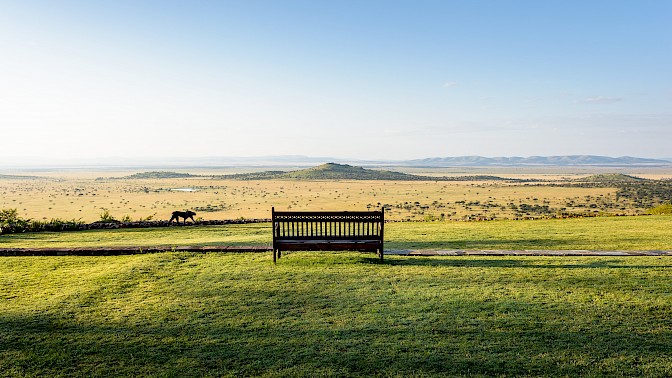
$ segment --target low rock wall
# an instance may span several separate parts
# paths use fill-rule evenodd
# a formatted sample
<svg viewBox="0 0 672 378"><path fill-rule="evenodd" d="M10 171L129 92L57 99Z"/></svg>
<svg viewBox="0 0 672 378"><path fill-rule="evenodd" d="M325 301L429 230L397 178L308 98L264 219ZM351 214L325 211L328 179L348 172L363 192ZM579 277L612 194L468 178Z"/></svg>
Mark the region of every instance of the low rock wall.
<svg viewBox="0 0 672 378"><path fill-rule="evenodd" d="M272 221L269 219L236 219L232 220L204 220L193 222L180 223L165 221L147 221L125 222L96 222L82 225L82 230L99 229L140 228L163 227L205 226L212 225L244 224L255 223L266 223Z"/></svg>
<svg viewBox="0 0 672 378"><path fill-rule="evenodd" d="M154 253L169 252L185 252L208 253L216 252L229 253L269 252L273 249L269 246L120 246L115 247L68 247L60 248L0 248L0 257L19 256L103 256L126 255Z"/></svg>

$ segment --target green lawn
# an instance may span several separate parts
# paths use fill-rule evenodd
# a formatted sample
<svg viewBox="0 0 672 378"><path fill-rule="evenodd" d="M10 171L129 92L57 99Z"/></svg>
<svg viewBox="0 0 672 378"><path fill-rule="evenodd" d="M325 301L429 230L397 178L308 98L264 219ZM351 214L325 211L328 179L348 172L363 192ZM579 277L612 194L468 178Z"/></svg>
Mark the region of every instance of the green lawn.
<svg viewBox="0 0 672 378"><path fill-rule="evenodd" d="M546 220L471 222L430 222L386 223L385 248L390 249L564 249L627 250L672 249L672 216L640 216L636 217L608 217ZM247 224L241 225L198 227L177 227L146 229L125 229L119 230L58 233L37 233L0 236L0 248L42 247L131 246L153 246L164 245L171 246L194 245L271 245L271 224Z"/></svg>
<svg viewBox="0 0 672 378"><path fill-rule="evenodd" d="M0 259L0 376L84 376L405 376L636 376L661 377L672 376L672 260L668 257L389 257L381 265L373 255L353 253L289 253L274 266L270 254L221 254L159 253L144 255L104 257L10 257Z"/></svg>

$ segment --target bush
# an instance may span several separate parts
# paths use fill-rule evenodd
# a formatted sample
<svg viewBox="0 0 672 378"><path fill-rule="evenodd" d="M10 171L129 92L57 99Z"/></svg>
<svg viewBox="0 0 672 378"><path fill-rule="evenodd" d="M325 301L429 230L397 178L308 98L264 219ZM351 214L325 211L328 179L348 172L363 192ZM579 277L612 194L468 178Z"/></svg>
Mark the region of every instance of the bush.
<svg viewBox="0 0 672 378"><path fill-rule="evenodd" d="M16 209L2 209L0 212L0 234L5 234L26 232L49 231L58 231L79 230L83 222L80 220L72 220L52 219L48 222L44 221L38 221L19 217Z"/></svg>
<svg viewBox="0 0 672 378"><path fill-rule="evenodd" d="M12 223L17 221L21 219L18 216L18 211L15 209L4 209L0 210L0 222L3 222Z"/></svg>
<svg viewBox="0 0 672 378"><path fill-rule="evenodd" d="M100 215L100 222L108 222L113 223L118 222L110 213L108 209L104 208L101 209L103 210L102 213Z"/></svg>
<svg viewBox="0 0 672 378"><path fill-rule="evenodd" d="M648 209L647 213L649 214L656 215L666 215L672 214L672 203L668 203L670 204L665 204L661 205Z"/></svg>
<svg viewBox="0 0 672 378"><path fill-rule="evenodd" d="M26 226L28 221L23 219L19 217L16 209L2 209L0 212L0 234L5 234L25 231Z"/></svg>

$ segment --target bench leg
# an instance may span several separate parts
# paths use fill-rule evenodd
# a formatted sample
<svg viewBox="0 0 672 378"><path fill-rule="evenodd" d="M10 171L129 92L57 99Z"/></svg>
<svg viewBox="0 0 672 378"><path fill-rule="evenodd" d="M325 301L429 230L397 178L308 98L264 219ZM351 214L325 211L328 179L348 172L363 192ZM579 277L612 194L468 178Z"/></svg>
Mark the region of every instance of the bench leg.
<svg viewBox="0 0 672 378"><path fill-rule="evenodd" d="M380 262L383 262L384 256L383 250L382 248L378 250L378 254L379 256Z"/></svg>
<svg viewBox="0 0 672 378"><path fill-rule="evenodd" d="M276 263L276 251L274 248L272 252L273 254L273 262Z"/></svg>

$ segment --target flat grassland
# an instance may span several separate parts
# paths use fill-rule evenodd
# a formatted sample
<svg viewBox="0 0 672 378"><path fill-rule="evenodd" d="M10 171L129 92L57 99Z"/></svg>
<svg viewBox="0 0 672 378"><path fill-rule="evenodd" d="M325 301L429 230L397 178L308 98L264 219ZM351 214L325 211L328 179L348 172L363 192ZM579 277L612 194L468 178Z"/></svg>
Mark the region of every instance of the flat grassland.
<svg viewBox="0 0 672 378"><path fill-rule="evenodd" d="M521 187L507 184L463 182L387 182L354 180L322 181L268 181L264 180L250 181L185 178L181 179L150 179L103 181L73 179L58 181L49 179L0 181L0 192L4 195L0 202L0 208L15 208L26 218L41 219L45 218L80 219L86 222L96 221L105 208L118 219L127 216L135 220L149 217L168 220L173 210L192 209L203 219L269 218L271 206L285 210L366 210L388 204L394 208L387 214L389 219L403 219L423 220L426 215L460 218L471 213L492 213L494 208L483 211L471 211L472 204L494 198L499 201L496 211L510 203L534 202L558 205L570 198L583 203L586 198L615 197L616 189L604 188Z"/></svg>
<svg viewBox="0 0 672 378"><path fill-rule="evenodd" d="M387 220L459 220L536 218L554 216L560 213L588 215L611 214L627 215L640 214L646 211L645 207L619 195L616 187L574 187L552 185L555 181L583 177L604 171L599 169L578 169L574 171L545 168L503 170L406 169L411 173L426 175L444 175L451 176L495 174L503 177L527 179L532 182L484 181L390 181L322 180L303 181L289 180L238 180L197 177L154 179L118 179L135 172L44 172L36 179L0 177L0 209L16 209L21 217L39 220L59 219L92 222L100 219L100 215L106 210L115 218L168 220L173 210L192 209L204 220L250 218L270 218L270 208L301 210L360 210L386 208ZM649 169L639 168L625 173L651 178L668 178L672 173L670 168ZM200 174L222 174L220 170L188 172Z"/></svg>
<svg viewBox="0 0 672 378"><path fill-rule="evenodd" d="M3 258L0 262L0 375L28 377L193 376L485 376L624 376L669 377L672 373L672 274L672 259L661 257L389 257L383 265L367 254L292 253L273 266L268 256L256 254L216 254L160 253L145 255L105 257L31 257Z"/></svg>

